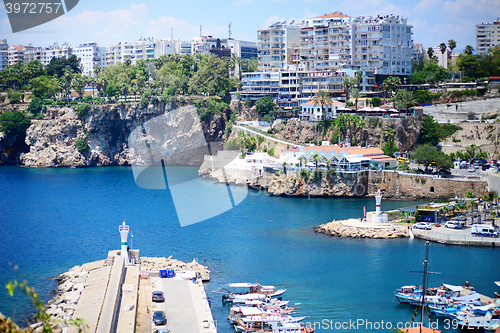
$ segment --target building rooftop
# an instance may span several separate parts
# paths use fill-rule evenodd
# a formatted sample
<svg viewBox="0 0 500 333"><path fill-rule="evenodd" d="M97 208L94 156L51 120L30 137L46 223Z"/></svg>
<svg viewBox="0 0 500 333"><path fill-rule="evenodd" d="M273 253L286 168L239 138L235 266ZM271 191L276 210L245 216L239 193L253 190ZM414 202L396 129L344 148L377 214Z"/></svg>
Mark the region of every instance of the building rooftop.
<svg viewBox="0 0 500 333"><path fill-rule="evenodd" d="M340 11L336 11L336 12L315 17L313 18L327 18L342 17L347 18L350 16L345 15L341 12Z"/></svg>
<svg viewBox="0 0 500 333"><path fill-rule="evenodd" d="M347 104L339 102L334 100L332 100L331 105L336 105L340 106L340 105L344 106ZM313 105L314 107L314 101L312 100L302 104L303 105ZM319 106L319 105L320 104L316 105Z"/></svg>

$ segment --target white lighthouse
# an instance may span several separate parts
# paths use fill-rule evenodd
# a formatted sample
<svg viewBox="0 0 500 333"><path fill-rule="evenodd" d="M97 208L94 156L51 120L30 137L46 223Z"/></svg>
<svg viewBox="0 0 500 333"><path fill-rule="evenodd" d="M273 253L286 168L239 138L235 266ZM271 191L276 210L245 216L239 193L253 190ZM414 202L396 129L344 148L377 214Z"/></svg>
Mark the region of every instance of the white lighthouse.
<svg viewBox="0 0 500 333"><path fill-rule="evenodd" d="M382 194L380 190L380 188L375 195L376 203L376 210L375 214L377 217L381 215L381 208L380 210L381 204Z"/></svg>
<svg viewBox="0 0 500 333"><path fill-rule="evenodd" d="M128 250L127 239L128 241L129 226L124 223L126 222L124 222L119 226L119 230L121 237L121 256L125 258L125 263L127 264L129 263Z"/></svg>

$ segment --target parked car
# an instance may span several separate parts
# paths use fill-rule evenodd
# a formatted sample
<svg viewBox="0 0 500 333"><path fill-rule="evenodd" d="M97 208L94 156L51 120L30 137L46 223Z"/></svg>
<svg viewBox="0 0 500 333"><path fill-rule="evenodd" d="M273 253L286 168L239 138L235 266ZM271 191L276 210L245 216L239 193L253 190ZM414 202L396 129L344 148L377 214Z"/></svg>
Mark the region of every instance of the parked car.
<svg viewBox="0 0 500 333"><path fill-rule="evenodd" d="M451 171L449 170L444 169L440 169L439 172L439 173L443 173L447 175L451 175Z"/></svg>
<svg viewBox="0 0 500 333"><path fill-rule="evenodd" d="M419 229L430 230L432 229L432 226L428 223L424 222L420 222L415 224L414 223L413 228Z"/></svg>
<svg viewBox="0 0 500 333"><path fill-rule="evenodd" d="M399 157L398 160L399 163L408 164L410 163L410 160L408 158L404 157Z"/></svg>
<svg viewBox="0 0 500 333"><path fill-rule="evenodd" d="M152 296L152 301L155 302L163 302L165 301L164 294L162 291L153 291Z"/></svg>
<svg viewBox="0 0 500 333"><path fill-rule="evenodd" d="M469 172L475 172L475 168L471 166L469 166L468 171Z"/></svg>
<svg viewBox="0 0 500 333"><path fill-rule="evenodd" d="M156 333L170 333L170 330L165 328L166 329L157 329L152 332Z"/></svg>
<svg viewBox="0 0 500 333"><path fill-rule="evenodd" d="M153 321L156 326L162 325L166 325L167 321L164 311L155 311L153 315Z"/></svg>
<svg viewBox="0 0 500 333"><path fill-rule="evenodd" d="M451 221L447 221L444 225L445 228L457 229L461 229L462 228L461 224L457 221L449 220Z"/></svg>
<svg viewBox="0 0 500 333"><path fill-rule="evenodd" d="M487 164L483 164L485 165L481 165L483 166L481 167L483 171L485 171L489 169L491 167Z"/></svg>

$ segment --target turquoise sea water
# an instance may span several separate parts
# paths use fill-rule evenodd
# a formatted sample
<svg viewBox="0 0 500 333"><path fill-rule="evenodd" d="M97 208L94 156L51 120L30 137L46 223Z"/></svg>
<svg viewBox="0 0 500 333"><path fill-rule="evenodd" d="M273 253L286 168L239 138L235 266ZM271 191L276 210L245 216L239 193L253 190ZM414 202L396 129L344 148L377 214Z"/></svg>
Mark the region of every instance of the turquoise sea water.
<svg viewBox="0 0 500 333"><path fill-rule="evenodd" d="M334 329L317 329L318 332L346 331L350 329L335 329L335 324L364 320L376 325L410 321L414 309L393 302L392 291L404 284L420 284L422 276L408 271L422 269L425 248L424 241L338 239L314 233L313 227L331 220L362 216L363 206L368 210L375 210L375 201L371 199L292 198L270 197L263 192L249 192L245 200L235 208L201 223L181 227L169 191L142 189L135 185L131 168L122 167L79 169L28 169L3 166L0 170L1 195L0 205L0 285L16 278L17 274L9 263L19 266L19 270L46 299L50 298L50 292L56 285L52 278L76 265L105 258L110 250L118 249L120 245L118 226L125 217L134 236L132 248L140 248L142 256L173 256L185 262L197 258L211 270L212 281L206 285L219 332L231 332L226 319L228 308L221 303L219 294L211 292L230 282L258 282L286 287L284 298L301 304L300 314L310 316L306 321L321 323L325 319ZM447 246L431 243L429 269L443 274L430 276L430 286L442 283L461 284L468 280L482 293L492 296L497 287L492 282L500 280L500 249ZM0 287L0 311L21 321L28 310L21 294L10 299L5 288ZM197 168L170 168L169 173L190 179L197 174ZM382 210L411 205L410 202L382 201ZM207 192L222 186L207 180L203 183ZM362 325L356 331L373 331L370 326ZM192 202L192 209L197 210L197 202Z"/></svg>

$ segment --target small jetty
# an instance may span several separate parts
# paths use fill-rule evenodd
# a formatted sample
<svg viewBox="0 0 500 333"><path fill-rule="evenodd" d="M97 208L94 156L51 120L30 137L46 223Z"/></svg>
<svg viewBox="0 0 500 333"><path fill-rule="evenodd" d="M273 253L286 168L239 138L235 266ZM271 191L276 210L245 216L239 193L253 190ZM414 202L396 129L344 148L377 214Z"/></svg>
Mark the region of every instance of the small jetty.
<svg viewBox="0 0 500 333"><path fill-rule="evenodd" d="M174 332L213 333L217 332L203 283L210 280L210 271L204 266L199 264L196 258L190 263L182 262L171 257L165 258L140 257L140 250L130 250L127 245L128 227L124 223L120 227L122 249L109 252L106 259L77 266L62 274L57 279L59 283L55 296L48 302L45 313L54 318L52 328L54 332L77 333L79 328L74 326L67 326L63 323L73 319L84 319L88 327L85 332L114 333L154 332L159 329L165 329ZM163 325L155 325L152 318L155 311L163 311L167 322ZM152 291L161 291L165 296L164 302L153 302ZM43 327L34 323L31 328L35 332L43 332Z"/></svg>

